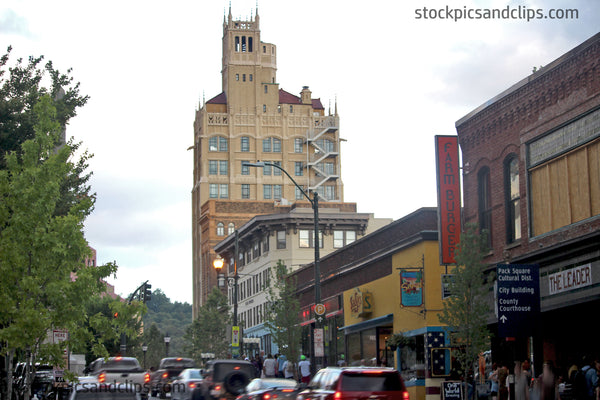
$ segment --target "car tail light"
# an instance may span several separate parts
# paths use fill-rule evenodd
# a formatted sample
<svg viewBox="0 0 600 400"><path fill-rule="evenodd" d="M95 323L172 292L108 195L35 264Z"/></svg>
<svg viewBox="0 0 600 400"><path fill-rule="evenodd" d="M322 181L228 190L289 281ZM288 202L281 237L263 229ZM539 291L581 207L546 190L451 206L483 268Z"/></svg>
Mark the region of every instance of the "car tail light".
<svg viewBox="0 0 600 400"><path fill-rule="evenodd" d="M104 383L106 379L106 375L105 373L101 373L98 375L98 379L99 383Z"/></svg>
<svg viewBox="0 0 600 400"><path fill-rule="evenodd" d="M408 391L404 391L402 394L402 399L405 400L410 400L410 397Z"/></svg>
<svg viewBox="0 0 600 400"><path fill-rule="evenodd" d="M336 391L333 396L333 399L336 400L340 400L344 397L343 396L341 391Z"/></svg>
<svg viewBox="0 0 600 400"><path fill-rule="evenodd" d="M192 389L196 387L196 383L192 382L190 382L189 384L188 382L188 386L191 390Z"/></svg>
<svg viewBox="0 0 600 400"><path fill-rule="evenodd" d="M166 372L162 374L162 378L165 379L169 378L168 377L168 373Z"/></svg>
<svg viewBox="0 0 600 400"><path fill-rule="evenodd" d="M147 372L144 376L144 383L149 383L151 379L149 372L148 374Z"/></svg>
<svg viewBox="0 0 600 400"><path fill-rule="evenodd" d="M262 397L262 400L270 400L272 396L270 393L264 393Z"/></svg>

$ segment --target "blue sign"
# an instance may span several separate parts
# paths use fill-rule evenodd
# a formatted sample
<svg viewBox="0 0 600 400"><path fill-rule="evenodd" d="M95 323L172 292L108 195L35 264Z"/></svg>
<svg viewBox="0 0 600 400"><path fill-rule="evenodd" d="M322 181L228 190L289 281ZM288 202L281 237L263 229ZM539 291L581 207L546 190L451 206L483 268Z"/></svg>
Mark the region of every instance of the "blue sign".
<svg viewBox="0 0 600 400"><path fill-rule="evenodd" d="M498 333L499 337L525 337L532 336L535 322L540 311L539 268L537 265L516 264L497 264L497 270L496 295L497 301Z"/></svg>

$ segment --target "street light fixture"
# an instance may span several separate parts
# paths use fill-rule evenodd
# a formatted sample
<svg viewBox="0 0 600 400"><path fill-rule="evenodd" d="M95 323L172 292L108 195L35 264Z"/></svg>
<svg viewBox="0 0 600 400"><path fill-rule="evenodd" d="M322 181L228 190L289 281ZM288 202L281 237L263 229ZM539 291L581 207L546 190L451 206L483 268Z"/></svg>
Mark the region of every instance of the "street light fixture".
<svg viewBox="0 0 600 400"><path fill-rule="evenodd" d="M238 232L236 229L234 233L235 237L234 258L233 263L234 269L233 284L234 288L233 297L233 320L232 335L237 335L238 340L232 340L232 346L237 347L238 351L240 346L239 341L238 310L238 283L239 277L237 265L239 250L239 239ZM218 283L219 287L224 286L225 280L224 274L221 271L224 265L224 260L218 255L213 261L213 266L218 273Z"/></svg>
<svg viewBox="0 0 600 400"><path fill-rule="evenodd" d="M319 307L320 309L324 308L320 305L321 301L320 268L320 257L319 248L320 244L319 235L318 195L317 191L313 191L313 198L311 199L310 197L304 190L292 177L288 172L276 163L259 161L255 163L247 162L242 162L242 165L250 167L263 167L268 166L276 168L280 170L290 179L312 206L314 217L314 280L315 308ZM312 338L313 341L312 352L315 353L315 331L321 329L322 317L319 315L315 315L315 327Z"/></svg>
<svg viewBox="0 0 600 400"><path fill-rule="evenodd" d="M143 343L141 348L143 352L143 368L146 369L146 353L148 349L148 345L147 347L146 343Z"/></svg>
<svg viewBox="0 0 600 400"><path fill-rule="evenodd" d="M164 337L164 341L166 349L166 357L168 357L169 353L169 345L171 338L167 332L166 335Z"/></svg>

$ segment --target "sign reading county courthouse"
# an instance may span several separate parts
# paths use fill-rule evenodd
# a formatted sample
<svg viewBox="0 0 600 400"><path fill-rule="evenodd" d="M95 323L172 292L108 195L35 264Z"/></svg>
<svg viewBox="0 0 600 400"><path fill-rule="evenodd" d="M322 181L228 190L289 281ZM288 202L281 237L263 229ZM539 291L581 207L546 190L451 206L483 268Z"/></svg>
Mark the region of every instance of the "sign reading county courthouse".
<svg viewBox="0 0 600 400"><path fill-rule="evenodd" d="M496 293L497 299L498 333L499 337L524 337L531 336L535 320L540 310L539 277L539 269L537 265L514 264L499 264L497 267L497 289Z"/></svg>

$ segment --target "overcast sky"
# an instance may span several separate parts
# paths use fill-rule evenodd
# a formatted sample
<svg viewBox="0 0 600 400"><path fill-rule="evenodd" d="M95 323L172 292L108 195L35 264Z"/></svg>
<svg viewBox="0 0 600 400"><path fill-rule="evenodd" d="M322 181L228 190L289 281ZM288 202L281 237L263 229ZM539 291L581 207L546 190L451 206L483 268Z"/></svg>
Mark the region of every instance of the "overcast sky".
<svg viewBox="0 0 600 400"><path fill-rule="evenodd" d="M259 13L262 41L278 45L278 82L282 89L297 95L306 84L327 109L337 101L342 136L342 175L345 201L357 203L359 212L374 213L376 217L397 219L423 206L437 206L433 135L455 135L455 121L531 73L533 67L544 66L600 31L600 1L548 0L495 1L379 0L360 2L345 0L176 0L172 1L106 0L101 2L53 0L4 0L0 6L0 51L13 46L12 58L45 55L61 72L73 68L72 77L81 83L81 93L90 96L90 101L71 122L66 132L96 156L91 160L92 186L98 196L95 211L86 224L86 238L96 250L99 264L115 260L119 266L117 278L111 280L119 294L126 296L147 279L174 301L192 302L191 205L192 171L193 120L202 98L210 99L221 92L222 23L230 4L235 19L246 19ZM554 9L577 9L578 19L526 19L527 13L546 16ZM458 19L460 14L483 15L492 8L510 11L514 19ZM460 11L446 12L447 3Z"/></svg>

